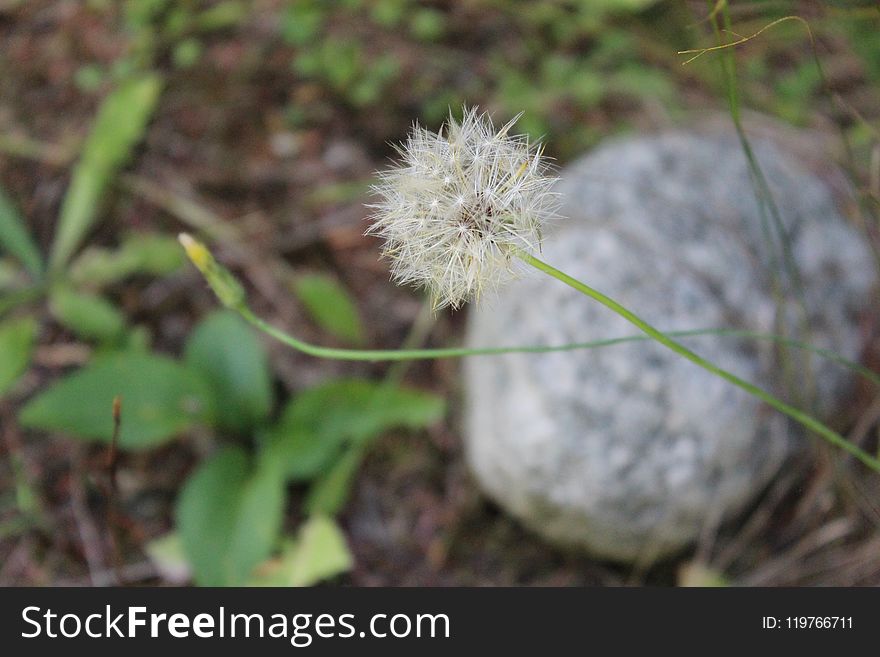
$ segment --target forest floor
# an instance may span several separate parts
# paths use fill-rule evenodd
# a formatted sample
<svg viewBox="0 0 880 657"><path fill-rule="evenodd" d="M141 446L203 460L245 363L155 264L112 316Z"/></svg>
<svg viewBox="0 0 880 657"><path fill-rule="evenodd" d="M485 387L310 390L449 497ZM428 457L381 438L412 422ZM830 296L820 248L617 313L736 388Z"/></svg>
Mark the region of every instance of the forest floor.
<svg viewBox="0 0 880 657"><path fill-rule="evenodd" d="M200 31L150 27L152 63L165 79L160 103L134 159L103 202L102 218L88 244L113 246L123 233L178 234L200 218L228 237L213 242L217 257L243 276L257 312L311 342L332 343L306 315L278 272L331 272L355 299L369 345L391 349L404 342L423 304L415 292L392 285L376 239L364 237L367 187L415 118L436 129L449 107L474 102L504 117L526 110L524 129L547 138L551 154L563 165L609 134L686 125L704 114L726 111L716 59L682 67L677 50L708 42L704 3L629 3L640 10L567 22L566 3L428 2L340 2L294 17L283 0L263 0ZM457 361L414 362L404 373L407 385L439 394L449 406L443 422L423 432L389 432L371 447L339 519L354 557L354 568L333 581L341 585L669 585L723 580L742 585L880 585L880 481L820 446L807 466L781 475L742 516L720 527L709 527L697 546L664 563L622 567L550 547L482 496L465 466L460 433L461 385ZM118 66L124 65L147 28L119 8L125 3L0 0L0 187L15 201L41 247L48 250L75 157ZM94 350L43 313L33 366L0 411L0 585L90 584L112 581L106 510L100 486L106 447L20 428L15 417L25 401L58 377L87 362ZM739 61L746 106L838 141L841 131L853 139L869 186L872 137L822 93L803 28L791 24L745 45ZM174 502L182 482L205 454L205 437L195 432L151 451L121 454L118 473L124 515L123 574L127 584L163 584L144 551L144 544L172 529ZM780 15L798 14L814 22L829 84L868 125L880 118L880 44L866 44L880 17L842 18L811 2L780 3L772 16L742 9L733 15L740 31L749 35ZM110 297L132 323L148 328L156 351L178 356L194 324L217 304L193 268L157 280L140 276L111 287ZM284 399L335 375L382 378L388 365L319 361L267 340L278 395ZM878 394L864 387L837 423L869 449L877 450ZM446 346L461 341L465 312L437 314L423 345ZM15 496L19 469L43 511L41 526L16 526ZM305 490L291 487L286 526L296 527ZM868 335L863 364L880 367L880 335ZM234 4L191 2L192 8Z"/></svg>

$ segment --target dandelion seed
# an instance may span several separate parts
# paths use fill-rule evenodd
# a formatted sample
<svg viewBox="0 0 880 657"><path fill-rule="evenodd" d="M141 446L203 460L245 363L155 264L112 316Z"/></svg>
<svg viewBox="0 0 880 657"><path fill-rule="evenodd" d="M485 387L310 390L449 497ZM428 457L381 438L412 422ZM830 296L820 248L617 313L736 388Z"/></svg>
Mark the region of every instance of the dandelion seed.
<svg viewBox="0 0 880 657"><path fill-rule="evenodd" d="M436 308L457 307L513 277L516 250L534 251L540 246L541 226L555 216L558 202L550 169L539 146L531 144L526 136L509 134L515 119L496 131L489 116L467 108L460 123L451 117L438 134L415 125L405 144L397 148L402 160L393 168L379 174L380 182L371 189L380 200L373 205L372 224L366 232L384 239L383 256L390 260L392 276L398 283L426 286Z"/></svg>

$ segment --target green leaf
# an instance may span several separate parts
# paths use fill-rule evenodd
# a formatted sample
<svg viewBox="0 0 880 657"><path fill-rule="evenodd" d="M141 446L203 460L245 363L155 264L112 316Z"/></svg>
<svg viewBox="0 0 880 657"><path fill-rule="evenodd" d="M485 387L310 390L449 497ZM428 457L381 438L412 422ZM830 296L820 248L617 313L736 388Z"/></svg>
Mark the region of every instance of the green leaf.
<svg viewBox="0 0 880 657"><path fill-rule="evenodd" d="M210 397L201 379L187 368L168 358L141 352L125 352L103 356L58 382L27 404L20 414L20 421L24 426L71 435L79 438L109 441L113 432L112 403L117 394L122 397L122 417L120 444L123 448L139 449L151 447L166 441L203 419L209 409Z"/></svg>
<svg viewBox="0 0 880 657"><path fill-rule="evenodd" d="M23 271L18 263L10 258L0 258L0 293L9 290L13 290L21 285L22 281L22 275Z"/></svg>
<svg viewBox="0 0 880 657"><path fill-rule="evenodd" d="M353 565L353 558L348 547L343 533L332 519L324 516L317 515L308 519L301 527L296 538L292 541L286 541L280 556L261 565L248 584L254 586L310 586L348 571Z"/></svg>
<svg viewBox="0 0 880 657"><path fill-rule="evenodd" d="M74 82L79 90L87 93L95 91L102 85L105 79L105 72L98 64L86 64L78 68L74 75Z"/></svg>
<svg viewBox="0 0 880 657"><path fill-rule="evenodd" d="M336 91L344 92L355 82L361 69L364 54L361 45L346 39L328 37L323 40L321 45L322 71L323 76Z"/></svg>
<svg viewBox="0 0 880 657"><path fill-rule="evenodd" d="M152 22L164 12L171 0L127 0L124 5L124 15L126 24L132 32L137 32L149 28Z"/></svg>
<svg viewBox="0 0 880 657"><path fill-rule="evenodd" d="M16 307L32 302L43 296L44 290L39 286L31 286L5 291L0 296L0 317Z"/></svg>
<svg viewBox="0 0 880 657"><path fill-rule="evenodd" d="M93 247L86 249L71 265L69 275L71 281L77 285L103 286L119 281L136 274L145 274L153 276L163 276L178 270L185 263L185 255L176 237L150 234L134 234L126 237L116 250Z"/></svg>
<svg viewBox="0 0 880 657"><path fill-rule="evenodd" d="M342 449L342 438L324 436L308 431L294 425L278 425L259 433L267 453L284 467L286 479L293 481L306 481L313 478L329 466L338 452Z"/></svg>
<svg viewBox="0 0 880 657"><path fill-rule="evenodd" d="M232 27L236 25L246 18L248 14L248 9L246 4L237 0L225 0L199 13L196 20L197 28L205 30L217 30Z"/></svg>
<svg viewBox="0 0 880 657"><path fill-rule="evenodd" d="M190 7L184 3L176 2L169 9L163 17L163 23L160 29L175 41L180 38L183 34L189 30L192 23L193 16Z"/></svg>
<svg viewBox="0 0 880 657"><path fill-rule="evenodd" d="M356 446L350 448L334 463L332 467L315 482L311 487L305 503L305 508L308 514L313 515L319 514L332 516L337 514L345 505L348 499L357 473L363 459L364 451L363 446Z"/></svg>
<svg viewBox="0 0 880 657"><path fill-rule="evenodd" d="M400 387L388 387L381 383L360 379L339 379L299 394L290 417L317 433L342 435L354 442L365 442L382 432L397 427L421 429L441 420L444 410L444 404L442 399L432 394Z"/></svg>
<svg viewBox="0 0 880 657"><path fill-rule="evenodd" d="M23 220L12 202L0 188L0 247L20 260L31 274L36 277L40 275L43 269L42 259L36 246L26 228Z"/></svg>
<svg viewBox="0 0 880 657"><path fill-rule="evenodd" d="M37 325L32 317L24 317L19 319L8 320L0 324L0 399L29 366Z"/></svg>
<svg viewBox="0 0 880 657"><path fill-rule="evenodd" d="M186 69L190 68L196 64L202 55L204 47L198 39L194 38L187 38L177 43L172 52L172 60L175 66L180 69Z"/></svg>
<svg viewBox="0 0 880 657"><path fill-rule="evenodd" d="M646 9L656 3L658 0L579 0L579 4L585 7L587 11L600 15L607 13L637 13Z"/></svg>
<svg viewBox="0 0 880 657"><path fill-rule="evenodd" d="M397 26L403 18L406 12L406 0L376 0L371 9L371 17L374 22L379 25L386 28L393 28Z"/></svg>
<svg viewBox="0 0 880 657"><path fill-rule="evenodd" d="M440 38L444 33L446 26L446 19L444 13L434 9L426 8L417 10L412 16L410 20L410 30L417 39L424 41L434 41Z"/></svg>
<svg viewBox="0 0 880 657"><path fill-rule="evenodd" d="M176 511L177 527L186 553L193 568L195 583L206 586L241 585L246 582L255 566L267 558L277 543L283 517L285 492L283 479L279 469L264 459L260 459L255 468L242 448L227 448L202 464L186 483L178 501Z"/></svg>
<svg viewBox="0 0 880 657"><path fill-rule="evenodd" d="M314 0L300 0L297 2L288 4L281 16L280 29L283 39L288 43L295 46L302 46L314 40L317 36L322 26L325 9L321 7L319 3Z"/></svg>
<svg viewBox="0 0 880 657"><path fill-rule="evenodd" d="M365 443L393 427L422 428L436 422L442 417L444 405L441 399L431 394L399 388L391 388L362 379L339 379L302 392L287 405L277 425L263 433L263 437L274 456L285 468L289 478L293 480L308 480L326 470L346 443Z"/></svg>
<svg viewBox="0 0 880 657"><path fill-rule="evenodd" d="M265 350L249 326L234 311L220 310L211 314L198 325L188 340L185 350L185 361L195 371L201 373L213 393L217 426L236 431L245 431L253 428L268 416L273 404L271 378Z"/></svg>
<svg viewBox="0 0 880 657"><path fill-rule="evenodd" d="M57 231L50 259L51 268L57 270L65 265L95 221L102 196L118 170L127 162L134 148L142 139L160 95L162 79L154 73L145 73L122 82L103 102L73 173L71 182L61 208Z"/></svg>
<svg viewBox="0 0 880 657"><path fill-rule="evenodd" d="M183 548L182 541L178 532L172 532L152 540L145 547L145 551L158 572L165 581L174 584L182 585L191 580L191 567Z"/></svg>
<svg viewBox="0 0 880 657"><path fill-rule="evenodd" d="M78 292L66 286L57 286L52 290L49 301L49 308L56 320L83 339L93 339L103 342L110 342L119 339L125 330L126 322L125 316L107 300L94 294Z"/></svg>
<svg viewBox="0 0 880 657"><path fill-rule="evenodd" d="M338 338L353 344L362 344L364 332L354 303L346 290L333 278L319 273L298 277L294 283L294 292L316 323L322 328Z"/></svg>

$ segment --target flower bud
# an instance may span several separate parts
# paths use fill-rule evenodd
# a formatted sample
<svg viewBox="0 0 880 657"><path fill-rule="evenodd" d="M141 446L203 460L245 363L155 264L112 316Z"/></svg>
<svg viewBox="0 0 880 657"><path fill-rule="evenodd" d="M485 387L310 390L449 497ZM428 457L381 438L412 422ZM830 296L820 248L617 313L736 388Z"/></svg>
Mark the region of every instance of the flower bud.
<svg viewBox="0 0 880 657"><path fill-rule="evenodd" d="M228 270L220 265L205 246L185 233L181 233L178 239L184 248L188 257L199 270L223 305L232 309L239 309L245 305L245 293L240 283Z"/></svg>

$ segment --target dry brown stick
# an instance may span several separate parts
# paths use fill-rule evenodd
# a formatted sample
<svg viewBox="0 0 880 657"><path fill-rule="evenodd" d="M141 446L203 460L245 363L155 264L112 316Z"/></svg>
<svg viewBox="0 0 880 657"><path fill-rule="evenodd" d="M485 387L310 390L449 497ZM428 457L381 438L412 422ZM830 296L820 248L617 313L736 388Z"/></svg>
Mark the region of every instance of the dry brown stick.
<svg viewBox="0 0 880 657"><path fill-rule="evenodd" d="M73 469L70 479L70 510L78 533L90 580L93 586L98 585L98 579L95 574L105 569L101 535L89 512L87 498L87 494L85 490L87 483L83 470L82 458L78 449L74 451L73 462Z"/></svg>
<svg viewBox="0 0 880 657"><path fill-rule="evenodd" d="M853 530L853 524L850 518L840 517L825 524L816 530L805 536L796 544L780 556L769 560L755 569L739 582L744 586L769 586L775 584L786 584L790 581L779 582L777 578L787 575L791 577L799 574L798 564L804 561L808 555L815 553L824 547L849 536Z"/></svg>
<svg viewBox="0 0 880 657"><path fill-rule="evenodd" d="M770 520L780 504L791 489L797 479L796 475L790 474L777 479L745 521L738 533L720 550L712 562L716 569L722 572L726 571L735 560L743 553L750 542L768 526Z"/></svg>
<svg viewBox="0 0 880 657"><path fill-rule="evenodd" d="M64 577L53 582L53 586L68 587L81 587L90 585L102 587L116 585L123 583L137 583L156 578L158 574L154 564L148 560L125 564L120 571L108 570L100 570L90 573L90 578L87 580L81 577Z"/></svg>

